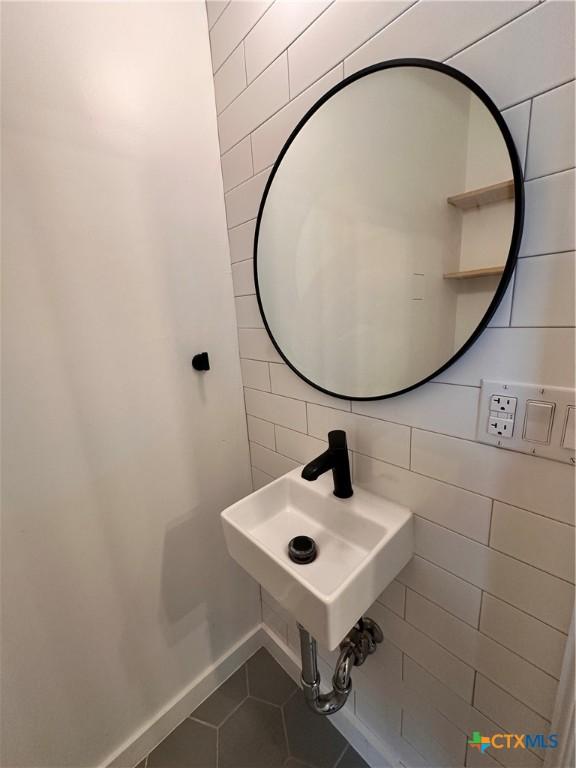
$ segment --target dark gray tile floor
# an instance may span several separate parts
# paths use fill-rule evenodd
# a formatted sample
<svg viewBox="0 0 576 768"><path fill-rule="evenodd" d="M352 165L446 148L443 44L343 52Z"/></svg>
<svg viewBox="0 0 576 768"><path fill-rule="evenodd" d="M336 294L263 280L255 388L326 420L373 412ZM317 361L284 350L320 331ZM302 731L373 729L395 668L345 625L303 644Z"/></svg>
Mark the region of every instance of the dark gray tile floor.
<svg viewBox="0 0 576 768"><path fill-rule="evenodd" d="M158 746L136 768L369 768L327 718L316 715L308 709L300 690L266 650L261 648L248 662L229 678Z"/></svg>

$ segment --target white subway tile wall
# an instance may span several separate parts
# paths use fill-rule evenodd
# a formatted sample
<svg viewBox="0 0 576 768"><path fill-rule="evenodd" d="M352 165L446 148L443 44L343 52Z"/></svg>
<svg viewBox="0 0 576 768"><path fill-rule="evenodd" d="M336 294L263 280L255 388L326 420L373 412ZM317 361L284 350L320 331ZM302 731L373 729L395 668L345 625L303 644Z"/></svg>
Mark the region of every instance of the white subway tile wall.
<svg viewBox="0 0 576 768"><path fill-rule="evenodd" d="M496 760L465 747L470 731L548 732L574 596L574 475L571 467L543 459L501 451L474 441L480 381L483 377L574 387L574 3L561 1L435 2L296 1L208 3L208 11L242 369L255 489L322 452L329 428L347 429L355 482L414 509L416 556L372 607L370 613L382 626L386 641L366 670L355 671L354 714L365 726L393 748L406 767L486 766L541 767L543 752L501 750ZM255 219L267 175L287 137L312 104L344 77L377 61L401 56L442 59L479 81L504 113L526 172L526 224L515 282L493 322L476 345L435 382L394 400L364 403L336 399L309 387L283 363L263 328L254 293L252 266ZM263 595L263 618L273 631L297 651L297 635L293 621L269 595Z"/></svg>

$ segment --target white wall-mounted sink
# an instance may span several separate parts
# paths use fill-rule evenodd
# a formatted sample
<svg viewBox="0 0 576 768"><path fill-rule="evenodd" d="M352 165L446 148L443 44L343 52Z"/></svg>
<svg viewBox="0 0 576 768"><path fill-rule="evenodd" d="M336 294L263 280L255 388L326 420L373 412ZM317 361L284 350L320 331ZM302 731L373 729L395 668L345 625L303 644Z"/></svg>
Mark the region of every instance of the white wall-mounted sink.
<svg viewBox="0 0 576 768"><path fill-rule="evenodd" d="M336 647L362 615L413 556L412 512L408 509L355 486L352 498L340 499L333 495L332 473L328 472L314 482L301 479L301 468L297 468L226 509L221 514L228 549L233 558L309 631L316 640L331 651ZM299 535L311 536L317 544L318 552L315 562L305 565L293 563L288 556L288 541Z"/></svg>

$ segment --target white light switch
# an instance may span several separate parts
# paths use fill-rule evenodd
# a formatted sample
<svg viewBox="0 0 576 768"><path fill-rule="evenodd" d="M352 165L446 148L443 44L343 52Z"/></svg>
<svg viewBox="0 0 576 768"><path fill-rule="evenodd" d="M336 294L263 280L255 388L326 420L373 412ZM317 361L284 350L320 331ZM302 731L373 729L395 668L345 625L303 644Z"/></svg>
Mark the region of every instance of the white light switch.
<svg viewBox="0 0 576 768"><path fill-rule="evenodd" d="M562 447L569 450L576 450L575 429L575 424L576 408L573 406L568 407L562 443Z"/></svg>
<svg viewBox="0 0 576 768"><path fill-rule="evenodd" d="M530 400L527 399L524 426L523 439L527 441L542 444L548 444L550 439L550 434L555 407L554 403Z"/></svg>

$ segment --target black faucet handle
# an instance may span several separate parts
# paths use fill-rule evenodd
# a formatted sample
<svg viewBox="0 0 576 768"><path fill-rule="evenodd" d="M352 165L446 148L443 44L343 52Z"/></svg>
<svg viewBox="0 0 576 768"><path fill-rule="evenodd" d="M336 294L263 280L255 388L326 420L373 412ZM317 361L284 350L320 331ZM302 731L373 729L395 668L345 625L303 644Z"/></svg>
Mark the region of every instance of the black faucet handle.
<svg viewBox="0 0 576 768"><path fill-rule="evenodd" d="M343 430L333 430L328 432L329 450L342 450L347 451L347 443L346 432Z"/></svg>

